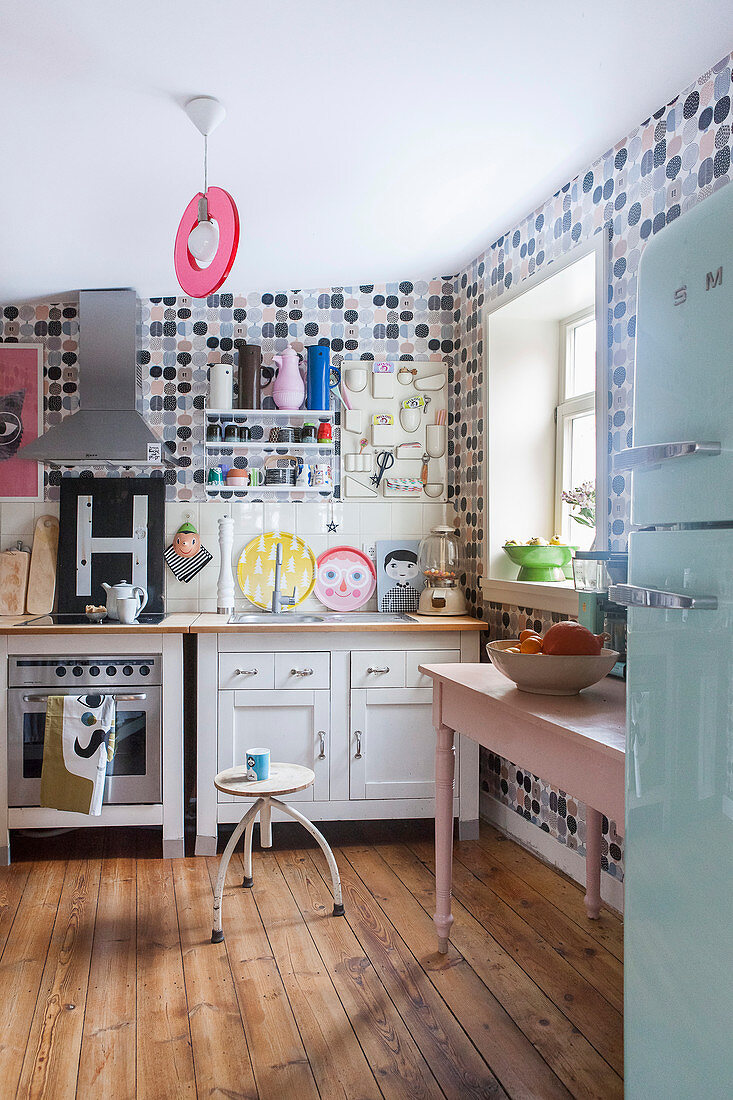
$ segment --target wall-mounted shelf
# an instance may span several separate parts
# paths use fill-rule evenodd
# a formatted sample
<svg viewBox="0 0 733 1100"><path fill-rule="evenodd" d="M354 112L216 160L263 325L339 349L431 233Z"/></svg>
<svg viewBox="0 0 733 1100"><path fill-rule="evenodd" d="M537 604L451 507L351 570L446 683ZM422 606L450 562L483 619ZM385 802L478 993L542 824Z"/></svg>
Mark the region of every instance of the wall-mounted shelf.
<svg viewBox="0 0 733 1100"><path fill-rule="evenodd" d="M207 407L205 411L206 416L212 419L235 419L239 420L248 418L258 422L264 419L270 419L278 421L285 421L291 419L305 420L314 419L333 422L335 415L334 409L326 411L305 409L295 410L267 409L255 409L251 410L235 409L228 410L222 409L211 409Z"/></svg>
<svg viewBox="0 0 733 1100"><path fill-rule="evenodd" d="M328 500L340 497L340 436L339 419L335 410L225 409L204 408L205 423L237 423L261 430L262 439L246 441L205 441L204 446L204 491L206 499L229 498L263 501L290 501L294 502ZM327 463L331 468L333 489L329 490L318 486L264 485L264 467L267 459L271 465L281 465L277 460L281 455L284 461L289 455L309 464ZM273 442L268 439L271 429L288 424L300 428L305 422L333 424L333 439L329 441L300 443L290 442ZM226 484L209 484L208 479L210 470L219 464L242 469L260 469L260 485L230 486Z"/></svg>

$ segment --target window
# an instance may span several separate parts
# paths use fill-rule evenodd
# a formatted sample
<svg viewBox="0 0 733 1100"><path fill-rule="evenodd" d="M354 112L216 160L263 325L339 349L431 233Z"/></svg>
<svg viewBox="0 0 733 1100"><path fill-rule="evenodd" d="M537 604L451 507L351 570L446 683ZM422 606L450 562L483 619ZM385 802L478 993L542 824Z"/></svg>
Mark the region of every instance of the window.
<svg viewBox="0 0 733 1100"><path fill-rule="evenodd" d="M584 526L573 520L571 507L562 501L562 492L596 481L596 432L595 409L596 353L596 326L593 310L586 310L561 322L559 396L559 403L556 409L556 478L555 525L564 542L586 549L591 545L595 530Z"/></svg>
<svg viewBox="0 0 733 1100"><path fill-rule="evenodd" d="M538 536L549 540L555 533L571 545L588 548L594 532L574 521L560 494L586 482L606 486L604 439L596 440L597 409L605 407L605 360L602 346L596 363L597 318L602 317L606 256L602 233L594 240L525 279L486 307L485 340L483 499L479 506L482 567L481 585L485 599L577 614L577 600L571 581L548 583L517 580L518 568L503 549L509 539L522 543ZM596 528L601 541L605 538L605 509L601 508Z"/></svg>

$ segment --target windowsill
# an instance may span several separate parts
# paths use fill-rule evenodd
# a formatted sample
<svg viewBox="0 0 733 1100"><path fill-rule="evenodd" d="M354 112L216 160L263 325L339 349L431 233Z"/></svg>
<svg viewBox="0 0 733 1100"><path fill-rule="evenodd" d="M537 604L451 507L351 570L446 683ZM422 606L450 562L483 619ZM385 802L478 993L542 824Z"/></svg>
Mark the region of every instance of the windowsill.
<svg viewBox="0 0 733 1100"><path fill-rule="evenodd" d="M514 580L496 579L482 577L479 582L485 602L496 602L571 615L577 617L579 608L578 595L571 580L553 583L531 582L522 582Z"/></svg>

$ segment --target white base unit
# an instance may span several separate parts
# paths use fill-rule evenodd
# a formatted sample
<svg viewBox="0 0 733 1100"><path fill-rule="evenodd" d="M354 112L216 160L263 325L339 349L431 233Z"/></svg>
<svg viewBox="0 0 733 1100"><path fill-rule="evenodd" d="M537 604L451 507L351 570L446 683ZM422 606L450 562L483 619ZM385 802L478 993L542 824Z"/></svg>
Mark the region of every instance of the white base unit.
<svg viewBox="0 0 733 1100"><path fill-rule="evenodd" d="M479 632L349 633L327 635L298 630L296 651L292 634L198 634L198 687L197 854L215 854L218 824L237 823L245 810L244 800L218 793L212 784L217 771L243 764L247 748L269 746L273 760L302 764L315 770L315 786L291 797L311 820L367 820L434 817L434 747L431 682L417 670L421 663L477 662ZM457 753L455 812L462 837L476 836L478 831L478 748L475 742L459 739Z"/></svg>

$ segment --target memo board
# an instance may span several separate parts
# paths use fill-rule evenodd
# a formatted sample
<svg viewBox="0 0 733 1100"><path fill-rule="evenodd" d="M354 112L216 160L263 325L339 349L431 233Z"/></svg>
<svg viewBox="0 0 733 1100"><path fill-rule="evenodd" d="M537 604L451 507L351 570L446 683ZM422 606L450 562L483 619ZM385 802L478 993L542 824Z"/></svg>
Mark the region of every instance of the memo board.
<svg viewBox="0 0 733 1100"><path fill-rule="evenodd" d="M342 495L345 499L374 500L386 499L422 503L429 501L443 502L447 501L447 429L448 365L441 361L423 360L411 361L345 360L341 364L342 391L352 410L342 409ZM379 473L377 456L386 450L395 460L384 472L379 485L373 484ZM401 413L403 400L423 398L426 402L425 407ZM429 456L426 486L421 483L422 459L427 450ZM375 416L392 417L393 424L372 424ZM364 437L368 441L362 450L359 443Z"/></svg>

